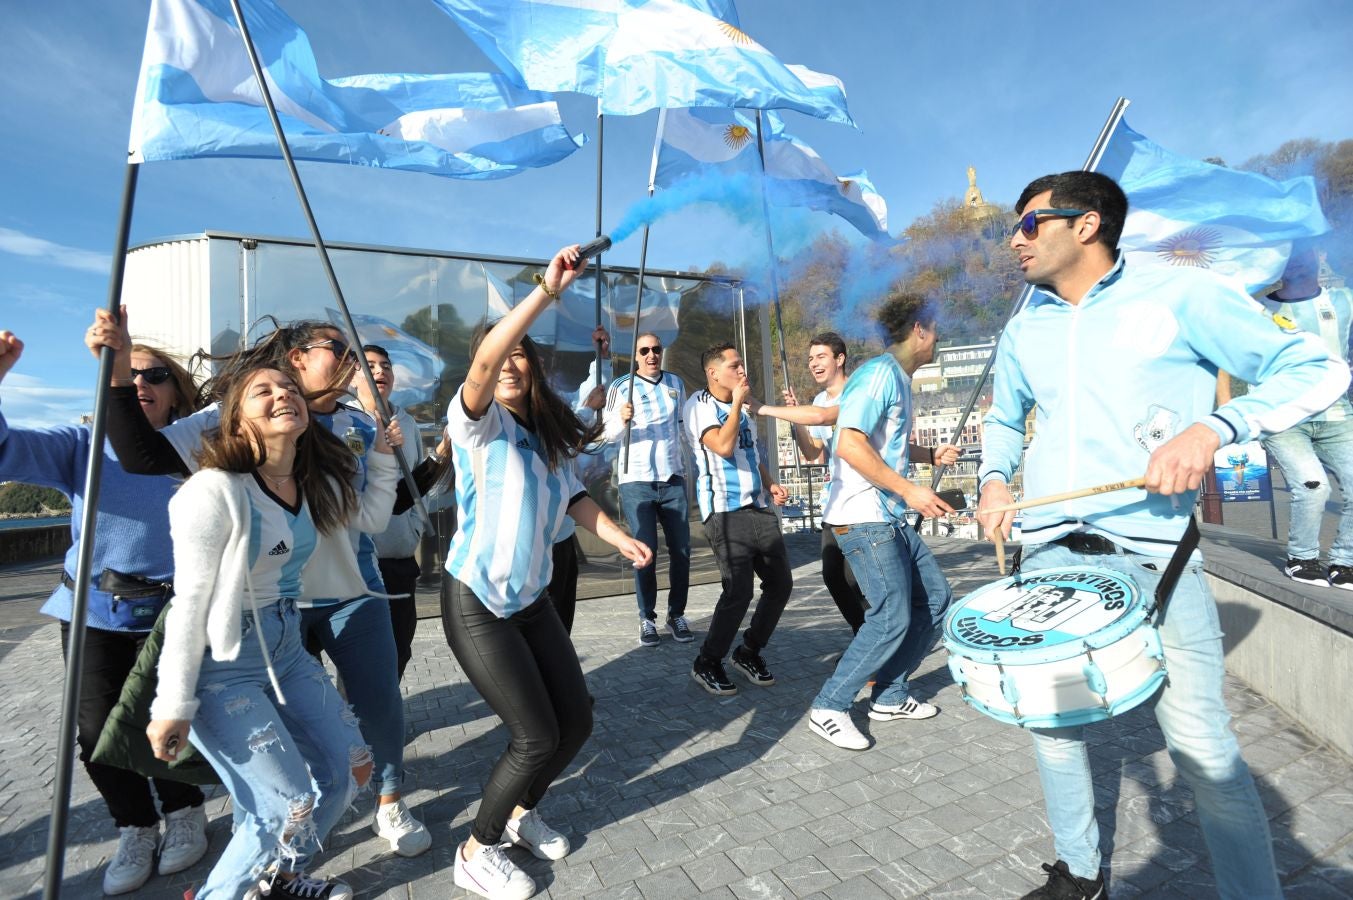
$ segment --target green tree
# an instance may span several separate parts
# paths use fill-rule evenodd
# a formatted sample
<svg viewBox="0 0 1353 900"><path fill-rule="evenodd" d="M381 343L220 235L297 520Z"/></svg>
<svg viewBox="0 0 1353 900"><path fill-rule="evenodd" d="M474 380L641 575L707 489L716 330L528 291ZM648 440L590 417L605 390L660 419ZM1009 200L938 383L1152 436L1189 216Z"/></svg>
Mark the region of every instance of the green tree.
<svg viewBox="0 0 1353 900"><path fill-rule="evenodd" d="M57 490L18 482L10 482L0 486L0 515L37 515L41 514L69 512L71 508L69 500Z"/></svg>

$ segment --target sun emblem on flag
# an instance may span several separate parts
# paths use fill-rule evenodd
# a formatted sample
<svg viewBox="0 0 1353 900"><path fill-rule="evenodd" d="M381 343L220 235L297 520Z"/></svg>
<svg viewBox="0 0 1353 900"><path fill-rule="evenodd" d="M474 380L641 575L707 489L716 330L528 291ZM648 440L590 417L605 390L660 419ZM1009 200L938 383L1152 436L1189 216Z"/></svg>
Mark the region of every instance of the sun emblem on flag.
<svg viewBox="0 0 1353 900"><path fill-rule="evenodd" d="M1216 258L1215 251L1219 249L1221 244L1220 234L1216 230L1205 228L1194 228L1172 236L1157 245L1155 252L1162 261L1171 265L1204 268L1209 268Z"/></svg>
<svg viewBox="0 0 1353 900"><path fill-rule="evenodd" d="M725 22L720 22L718 26L721 32L732 41L737 44L748 45L755 43L751 37L736 27Z"/></svg>
<svg viewBox="0 0 1353 900"><path fill-rule="evenodd" d="M739 151L751 140L752 133L748 127L737 123L728 125L724 130L723 139L726 145L732 150Z"/></svg>
<svg viewBox="0 0 1353 900"><path fill-rule="evenodd" d="M850 189L854 183L851 179L838 177L839 189L843 196L848 196Z"/></svg>

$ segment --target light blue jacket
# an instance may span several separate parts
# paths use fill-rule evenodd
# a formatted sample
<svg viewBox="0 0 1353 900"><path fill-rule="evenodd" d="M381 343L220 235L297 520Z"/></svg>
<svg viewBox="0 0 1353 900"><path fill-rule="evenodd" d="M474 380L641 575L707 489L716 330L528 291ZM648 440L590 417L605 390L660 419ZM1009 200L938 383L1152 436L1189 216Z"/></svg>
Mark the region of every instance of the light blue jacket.
<svg viewBox="0 0 1353 900"><path fill-rule="evenodd" d="M1270 313L1284 317L1299 329L1319 337L1332 359L1348 360L1350 324L1353 319L1353 296L1347 288L1322 289L1315 297L1297 301L1283 301L1272 293L1260 301ZM1322 413L1313 417L1311 421L1340 421L1353 417L1353 408L1345 395Z"/></svg>
<svg viewBox="0 0 1353 900"><path fill-rule="evenodd" d="M980 482L1011 479L1023 453L1027 414L1036 408L1034 435L1025 463L1024 495L1034 497L1142 476L1152 451L1196 422L1216 431L1223 445L1281 431L1325 409L1348 389L1349 369L1341 362L1331 362L1319 338L1283 328L1236 283L1200 269L1161 267L1124 267L1122 258L1075 306L1042 288L1011 323L998 344L992 408L985 419ZM1171 553L1194 507L1194 493L1168 497L1134 489L1031 508L1023 513L1023 540L1044 543L1076 530L1100 533L1136 552L1163 556ZM1257 387L1213 412L1217 369L1225 369Z"/></svg>

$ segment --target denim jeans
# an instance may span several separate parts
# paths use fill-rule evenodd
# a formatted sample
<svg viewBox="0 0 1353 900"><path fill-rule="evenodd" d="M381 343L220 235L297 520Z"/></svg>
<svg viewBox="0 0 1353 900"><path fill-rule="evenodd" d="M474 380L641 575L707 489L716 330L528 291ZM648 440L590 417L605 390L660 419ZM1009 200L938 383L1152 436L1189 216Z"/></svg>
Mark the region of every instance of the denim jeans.
<svg viewBox="0 0 1353 900"><path fill-rule="evenodd" d="M357 792L352 770L371 759L353 715L318 662L304 650L300 637L300 614L291 600L285 599L259 610L257 622L248 610L243 614L240 653L234 661L215 662L209 652L203 657L196 695L201 704L191 724L190 739L220 774L235 807L235 832L196 897L200 900L241 897L274 862L288 871L302 871ZM272 689L254 628L260 628L286 702L280 705Z"/></svg>
<svg viewBox="0 0 1353 900"><path fill-rule="evenodd" d="M656 564L657 525L661 522L669 557L669 588L667 602L667 615L674 618L685 614L688 593L691 545L687 498L684 481L679 475L668 482L623 482L619 488L621 505L632 536L654 550L654 560L649 566L635 570L636 599L640 615L649 620L656 619L657 587Z"/></svg>
<svg viewBox="0 0 1353 900"><path fill-rule="evenodd" d="M720 662L728 653L753 597L755 577L761 578L761 595L743 639L748 648L758 653L769 641L792 591L793 579L778 518L772 510L748 506L728 513L713 513L703 524L721 574L722 587L700 655L709 661Z"/></svg>
<svg viewBox="0 0 1353 900"><path fill-rule="evenodd" d="M882 705L899 705L909 697L907 678L934 645L942 618L952 599L952 592L932 553L911 527L884 523L848 525L844 533L836 533L837 542L869 603L862 625L812 704L814 708L847 711L872 674L876 677L871 700Z"/></svg>
<svg viewBox="0 0 1353 900"><path fill-rule="evenodd" d="M1218 892L1222 898L1281 898L1267 817L1229 722L1230 716L1223 699L1224 664L1222 638L1216 605L1204 578L1200 562L1185 567L1160 626L1168 680L1153 704L1171 759L1193 791L1202 833L1210 854ZM1031 730L1048 814L1058 855L1078 878L1098 877L1101 860L1090 763L1083 727ZM1085 555L1053 543L1027 547L1023 561L1024 570L1081 565L1107 568L1130 575L1144 594L1153 594L1167 560L1124 552L1118 555Z"/></svg>
<svg viewBox="0 0 1353 900"><path fill-rule="evenodd" d="M357 716L362 734L370 745L375 766L371 783L377 794L383 796L399 793L402 782L405 734L404 707L399 685L397 653L388 603L384 598L363 596L338 603L302 609L302 633L316 637L333 662L342 680L347 698Z"/></svg>
<svg viewBox="0 0 1353 900"><path fill-rule="evenodd" d="M1287 555L1294 559L1319 559L1321 518L1330 494L1329 474L1337 478L1343 497L1339 526L1330 553L1330 564L1353 566L1353 417L1337 421L1306 422L1264 440L1264 447L1280 467L1291 492L1290 522Z"/></svg>

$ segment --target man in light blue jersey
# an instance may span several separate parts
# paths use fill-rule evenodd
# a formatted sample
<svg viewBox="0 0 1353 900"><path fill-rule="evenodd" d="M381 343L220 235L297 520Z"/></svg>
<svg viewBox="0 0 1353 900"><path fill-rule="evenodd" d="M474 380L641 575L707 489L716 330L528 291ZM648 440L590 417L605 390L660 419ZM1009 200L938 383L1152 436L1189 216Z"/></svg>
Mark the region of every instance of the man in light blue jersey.
<svg viewBox="0 0 1353 900"><path fill-rule="evenodd" d="M906 679L932 647L940 619L952 598L951 590L933 555L906 521L909 508L929 517L953 512L931 489L906 479L912 421L911 374L934 358L938 312L936 304L914 294L894 293L881 304L878 317L890 343L887 351L856 369L841 394L831 457L832 476L823 511L824 530L831 529L869 604L861 626L814 701L809 716L809 729L842 749L866 750L871 741L856 728L848 712L858 693L874 674L869 716L880 721L934 716L938 710L911 697Z"/></svg>
<svg viewBox="0 0 1353 900"><path fill-rule="evenodd" d="M985 512L1012 499L1007 486L1023 456L1025 495L1035 497L1142 475L1147 487L1030 508L1023 512L1024 569L1092 565L1126 573L1146 596L1153 595L1166 563L1185 533L1202 478L1210 472L1219 445L1284 430L1332 404L1349 384L1347 366L1331 363L1317 338L1286 332L1239 285L1197 267L1127 266L1116 248L1127 212L1127 198L1112 179L1095 173L1072 172L1036 179L1020 195L1011 243L1027 282L1040 288L1004 332L997 349L993 404L984 421L979 517L988 533L1009 533L1014 514ZM1183 570L1159 628L1168 676L1154 709L1172 758L1192 789L1218 892L1223 898L1281 898L1265 811L1231 729L1222 693L1224 662L1218 615L1196 551ZM1090 761L1083 728L1031 729L1058 861L1043 866L1049 881L1028 898L1103 898L1105 894ZM1219 367L1257 385L1250 393L1212 410ZM1037 439L1024 455L1026 418L1035 408Z"/></svg>
<svg viewBox="0 0 1353 900"><path fill-rule="evenodd" d="M723 586L704 642L691 672L695 681L712 694L726 695L738 692L722 666L753 597L754 579L760 576L763 590L741 644L731 655L734 668L756 686L770 686L776 681L761 657L792 591L792 576L778 519L766 500L767 489L776 506L787 501L787 491L772 479L758 452L754 424L749 410L750 388L741 356L731 343L713 346L701 355L708 386L686 401L684 420L695 451L698 472L696 493L707 535L720 570Z"/></svg>
<svg viewBox="0 0 1353 900"><path fill-rule="evenodd" d="M682 416L687 394L679 376L662 370L664 346L657 334L645 333L638 337L635 375L625 375L613 382L607 394L605 409L605 438L613 444L622 444L628 430L630 441L626 466L626 451L620 450L619 489L621 503L631 534L656 552L658 523L662 525L669 556L669 585L665 623L675 641L686 643L695 640L685 616L689 583L690 535L685 477L685 439ZM635 572L635 588L640 620L639 644L651 648L660 644L656 619L657 585L656 560Z"/></svg>
<svg viewBox="0 0 1353 900"><path fill-rule="evenodd" d="M1353 590L1353 405L1342 395L1332 406L1303 423L1268 438L1263 445L1281 469L1292 495L1285 573L1296 581ZM1353 316L1353 296L1347 288L1323 288L1319 280L1319 262L1314 245L1297 247L1284 272L1281 286L1260 301L1282 324L1317 336L1331 357L1347 364L1350 321ZM1339 526L1330 551L1328 568L1320 563L1320 523L1330 493L1329 474L1338 479L1343 499Z"/></svg>

